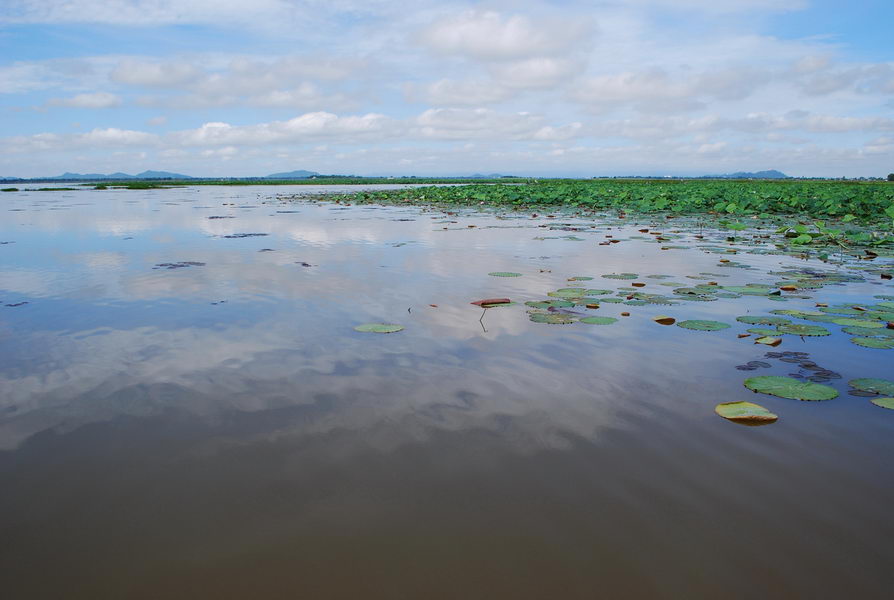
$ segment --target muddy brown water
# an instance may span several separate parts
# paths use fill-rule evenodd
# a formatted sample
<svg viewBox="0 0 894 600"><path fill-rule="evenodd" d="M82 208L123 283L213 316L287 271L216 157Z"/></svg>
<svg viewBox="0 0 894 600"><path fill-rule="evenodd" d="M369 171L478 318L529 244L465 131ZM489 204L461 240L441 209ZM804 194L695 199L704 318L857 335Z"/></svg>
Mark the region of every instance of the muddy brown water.
<svg viewBox="0 0 894 600"><path fill-rule="evenodd" d="M196 188L162 190L5 193L0 203L0 255L0 588L4 598L572 598L890 598L894 576L894 413L846 393L852 377L894 377L894 352L855 347L836 325L826 339L788 336L777 350L802 351L843 378L829 382L842 396L827 402L803 402L753 394L741 385L747 376L790 374L793 365L763 357L769 349L736 337L748 327L734 317L782 308L811 308L816 301L873 303L876 294L894 294L891 283L874 279L823 288L784 303L754 296L663 306L602 305L594 314L620 318L609 326L530 323L523 304L486 310L468 304L489 296L541 301L573 276L593 276L584 286L616 290L629 282L600 278L607 273L665 274L689 286L700 271L726 274L723 285L778 281L768 272L785 267L835 269L818 261L740 251L734 258L754 269L719 269L718 256L698 246L723 241L724 233L687 231L671 243L689 247L664 251L636 226L595 219L522 217L279 201L273 196L309 188ZM714 404L737 400L756 401L779 415L777 424L744 428L715 416ZM731 323L727 331L701 332L653 323L658 314ZM400 323L406 330L386 335L355 333L353 326L369 322ZM658 279L640 278L648 292L672 294ZM752 374L734 368L754 359L772 364ZM496 271L520 272L517 278L489 277ZM579 231L549 230L560 221ZM625 241L604 247L605 234Z"/></svg>

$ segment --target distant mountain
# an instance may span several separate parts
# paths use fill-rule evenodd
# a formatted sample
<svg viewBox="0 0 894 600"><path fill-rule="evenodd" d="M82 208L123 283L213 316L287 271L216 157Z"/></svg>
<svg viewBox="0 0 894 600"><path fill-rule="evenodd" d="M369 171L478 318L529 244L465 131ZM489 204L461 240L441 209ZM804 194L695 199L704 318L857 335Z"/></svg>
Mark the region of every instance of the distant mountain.
<svg viewBox="0 0 894 600"><path fill-rule="evenodd" d="M147 170L136 175L135 178L144 179L192 179L193 177L187 175L171 172Z"/></svg>
<svg viewBox="0 0 894 600"><path fill-rule="evenodd" d="M192 179L191 176L176 173L161 171L154 171L148 170L135 175L119 172L109 174L91 173L86 174L67 172L58 176L44 178L50 180L103 180L107 179L116 180L143 179Z"/></svg>
<svg viewBox="0 0 894 600"><path fill-rule="evenodd" d="M766 171L750 172L738 172L730 174L715 176L712 177L731 179L783 179L788 177L787 175L777 170L764 170Z"/></svg>
<svg viewBox="0 0 894 600"><path fill-rule="evenodd" d="M295 171L276 173L268 175L262 178L269 179L305 179L321 175L319 173L305 170L295 170Z"/></svg>

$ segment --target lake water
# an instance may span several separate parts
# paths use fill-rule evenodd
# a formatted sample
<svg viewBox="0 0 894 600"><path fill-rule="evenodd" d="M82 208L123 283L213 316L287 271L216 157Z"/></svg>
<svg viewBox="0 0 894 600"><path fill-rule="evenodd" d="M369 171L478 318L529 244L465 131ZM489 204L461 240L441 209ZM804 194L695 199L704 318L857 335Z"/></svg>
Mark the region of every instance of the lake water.
<svg viewBox="0 0 894 600"><path fill-rule="evenodd" d="M486 213L289 201L277 196L319 190L298 186L3 193L0 201L0 269L0 589L4 598L427 598L551 598L890 598L894 577L894 413L848 393L848 379L894 376L894 351L859 347L835 324L829 337L786 336L778 349L755 344L735 318L780 309L815 310L815 302L875 304L894 287L871 272L775 254L741 243L737 254L722 254L728 233L690 228L673 236L676 221ZM809 268L861 276L862 280L811 290L785 302L758 295L665 305L602 304L574 311L618 318L612 325L534 323L524 301L545 299L575 276L591 276L582 286L615 291L631 282L600 277L615 272L636 272L639 291L674 295L670 282L693 287L712 277L722 285L778 282L771 271ZM827 382L842 394L828 402L803 402L753 393L742 385L747 376L798 373L801 365L765 357L766 352L808 352L810 360L842 376ZM717 402L755 401L780 416L771 426L744 427L714 415ZM723 331L693 331L652 322L658 314L730 323ZM358 333L353 328L368 321L403 325L396 334ZM482 311L470 301L506 296L519 304ZM734 368L755 359L772 366L748 372ZM853 264L877 267L885 258ZM729 267L723 257L753 268ZM655 240L655 226L671 241ZM521 277L488 276L505 270Z"/></svg>

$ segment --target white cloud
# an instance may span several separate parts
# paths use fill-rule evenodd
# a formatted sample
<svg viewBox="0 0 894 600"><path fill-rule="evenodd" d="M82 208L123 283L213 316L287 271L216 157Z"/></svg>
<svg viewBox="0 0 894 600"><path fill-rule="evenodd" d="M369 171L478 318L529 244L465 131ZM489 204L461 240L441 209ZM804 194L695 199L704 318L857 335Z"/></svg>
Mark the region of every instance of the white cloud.
<svg viewBox="0 0 894 600"><path fill-rule="evenodd" d="M552 55L568 51L588 32L588 28L579 21L561 20L554 17L534 20L524 15L505 16L493 11L469 10L458 15L439 20L419 35L420 41L434 51L445 54L462 56L483 60L511 60Z"/></svg>
<svg viewBox="0 0 894 600"><path fill-rule="evenodd" d="M110 74L110 78L113 82L135 86L159 88L176 88L195 80L202 74L201 70L194 65L182 62L155 62L133 59L124 59Z"/></svg>
<svg viewBox="0 0 894 600"><path fill-rule="evenodd" d="M460 81L448 79L442 79L424 86L420 89L411 85L407 90L410 100L420 101L439 106L477 106L501 102L513 96L511 90L490 80L482 79Z"/></svg>
<svg viewBox="0 0 894 600"><path fill-rule="evenodd" d="M79 94L69 98L53 98L46 103L50 106L55 106L77 108L85 108L96 109L109 108L121 106L123 102L120 96L106 92L96 92Z"/></svg>

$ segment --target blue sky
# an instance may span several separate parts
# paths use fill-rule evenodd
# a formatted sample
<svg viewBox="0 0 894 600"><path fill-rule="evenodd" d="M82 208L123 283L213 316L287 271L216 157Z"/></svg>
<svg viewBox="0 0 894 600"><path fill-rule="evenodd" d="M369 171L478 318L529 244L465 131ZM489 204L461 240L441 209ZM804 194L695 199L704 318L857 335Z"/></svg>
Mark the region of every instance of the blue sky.
<svg viewBox="0 0 894 600"><path fill-rule="evenodd" d="M692 0L429 2L319 0L4 0L0 5L0 176L38 176L62 173L167 170L202 176L248 176L303 168L327 173L444 175L483 172L542 175L699 174L775 168L799 176L883 176L894 170L894 43L889 42L894 3L881 1L783 0Z"/></svg>

